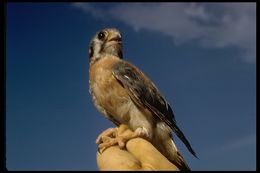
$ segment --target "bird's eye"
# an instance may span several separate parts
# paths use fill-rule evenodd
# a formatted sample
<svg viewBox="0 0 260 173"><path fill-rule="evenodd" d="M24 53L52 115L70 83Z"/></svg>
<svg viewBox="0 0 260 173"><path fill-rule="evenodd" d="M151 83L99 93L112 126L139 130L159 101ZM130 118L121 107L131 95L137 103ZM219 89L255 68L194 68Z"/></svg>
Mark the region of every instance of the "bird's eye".
<svg viewBox="0 0 260 173"><path fill-rule="evenodd" d="M98 39L100 40L104 40L106 38L107 34L107 32L100 32L98 35Z"/></svg>

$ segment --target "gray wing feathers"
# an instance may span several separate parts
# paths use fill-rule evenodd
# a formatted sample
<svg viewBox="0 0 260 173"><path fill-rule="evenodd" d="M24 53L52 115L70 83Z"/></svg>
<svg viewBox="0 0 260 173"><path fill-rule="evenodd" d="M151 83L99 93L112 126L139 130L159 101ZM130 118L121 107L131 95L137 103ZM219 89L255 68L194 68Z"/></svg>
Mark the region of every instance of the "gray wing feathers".
<svg viewBox="0 0 260 173"><path fill-rule="evenodd" d="M166 123L177 135L183 142L191 153L196 157L196 155L188 141L176 124L176 120L175 119L174 114L170 106L166 101L161 95L159 91L156 87L152 82L152 81L145 77L145 75L132 65L131 65L124 61L120 61L114 65L112 70L113 74L118 81L122 86L128 90L129 95L135 104L139 107L143 106L147 108L158 118L162 121Z"/></svg>

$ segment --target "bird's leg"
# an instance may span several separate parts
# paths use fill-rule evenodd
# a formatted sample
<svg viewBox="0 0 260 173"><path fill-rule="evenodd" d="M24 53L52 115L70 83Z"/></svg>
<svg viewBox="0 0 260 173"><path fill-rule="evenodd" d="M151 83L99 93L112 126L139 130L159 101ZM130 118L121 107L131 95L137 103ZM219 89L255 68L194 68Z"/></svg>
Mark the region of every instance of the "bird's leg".
<svg viewBox="0 0 260 173"><path fill-rule="evenodd" d="M127 141L134 138L140 137L145 138L149 137L149 134L147 129L143 127L141 127L137 128L134 132L129 129L128 126L124 125L120 125L120 127L116 130L118 130L116 134L115 132L115 138L110 138L110 137L103 140L102 139L103 143L99 144L99 151L103 152L105 149L111 146L118 144L119 148L122 149L124 148Z"/></svg>
<svg viewBox="0 0 260 173"><path fill-rule="evenodd" d="M141 137L147 139L148 138L149 139L151 135L149 134L148 130L144 127L140 127L136 129L135 132L134 131L136 137Z"/></svg>

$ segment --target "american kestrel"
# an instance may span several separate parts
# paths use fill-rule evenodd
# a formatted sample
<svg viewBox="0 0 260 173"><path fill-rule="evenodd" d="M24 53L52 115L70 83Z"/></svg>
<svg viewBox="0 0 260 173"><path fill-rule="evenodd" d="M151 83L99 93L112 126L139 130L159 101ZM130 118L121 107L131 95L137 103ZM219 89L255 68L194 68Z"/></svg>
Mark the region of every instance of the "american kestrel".
<svg viewBox="0 0 260 173"><path fill-rule="evenodd" d="M196 155L190 144L178 126L177 126L174 114L169 104L159 91L153 82L140 70L135 66L127 61L123 60L122 47L122 37L119 31L114 28L107 28L96 33L90 44L89 51L89 62L90 66L89 71L89 90L96 108L107 118L113 122L117 126L124 124L128 126L133 130L135 135L126 137L125 141L135 137L141 137L148 140L167 158L181 170L190 170L182 155L177 148L173 141L172 131L176 134L186 146L191 153L196 157ZM109 134L114 133L116 128L110 128L101 134L96 141L99 145ZM121 141L111 141L105 144L100 145L106 147L122 142L122 138Z"/></svg>

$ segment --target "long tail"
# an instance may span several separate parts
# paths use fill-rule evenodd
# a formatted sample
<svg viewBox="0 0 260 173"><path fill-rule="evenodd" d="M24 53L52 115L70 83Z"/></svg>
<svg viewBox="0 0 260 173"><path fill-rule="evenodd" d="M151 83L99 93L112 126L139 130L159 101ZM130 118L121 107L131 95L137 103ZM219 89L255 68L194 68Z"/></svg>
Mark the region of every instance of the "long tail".
<svg viewBox="0 0 260 173"><path fill-rule="evenodd" d="M184 158L180 152L179 152L172 139L170 138L168 139L163 142L164 144L164 149L166 150L162 151L166 153L164 154L170 162L177 166L181 171L189 171L191 170L188 165L184 159Z"/></svg>
<svg viewBox="0 0 260 173"><path fill-rule="evenodd" d="M173 130L180 139L185 145L191 153L193 155L197 158L198 158L196 155L195 151L193 150L189 142L186 138L183 133L175 123L175 127L174 125Z"/></svg>

